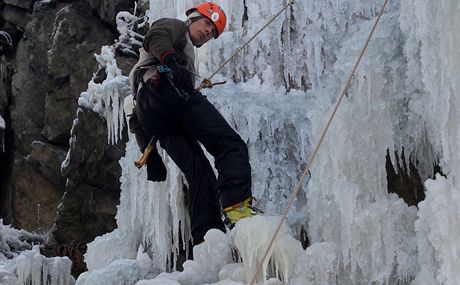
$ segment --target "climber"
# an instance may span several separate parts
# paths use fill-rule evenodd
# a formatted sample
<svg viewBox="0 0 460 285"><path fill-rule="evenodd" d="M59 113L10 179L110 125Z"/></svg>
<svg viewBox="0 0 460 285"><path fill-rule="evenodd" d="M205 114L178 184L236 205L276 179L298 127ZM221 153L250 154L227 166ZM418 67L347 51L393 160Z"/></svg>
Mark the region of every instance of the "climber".
<svg viewBox="0 0 460 285"><path fill-rule="evenodd" d="M129 77L135 100L135 109L129 120L131 131L135 133L139 147L143 152L152 136L158 140L160 145L168 154L184 174L188 184L188 203L193 241L194 245L202 242L205 234L211 227L225 231L225 226L221 218L222 208L224 213L224 222L230 229L241 218L252 216L260 211L252 206L251 175L247 146L216 109L201 93L195 90L194 46L200 47L212 38L217 39L222 33L226 24L226 15L220 6L211 2L204 2L185 11L188 18L185 22L175 19L163 18L154 22L145 36L138 63L133 68ZM154 149L147 160L147 169L148 179L152 181L164 181L166 177L166 169L158 153ZM214 157L218 176L217 180L212 168L199 143Z"/></svg>

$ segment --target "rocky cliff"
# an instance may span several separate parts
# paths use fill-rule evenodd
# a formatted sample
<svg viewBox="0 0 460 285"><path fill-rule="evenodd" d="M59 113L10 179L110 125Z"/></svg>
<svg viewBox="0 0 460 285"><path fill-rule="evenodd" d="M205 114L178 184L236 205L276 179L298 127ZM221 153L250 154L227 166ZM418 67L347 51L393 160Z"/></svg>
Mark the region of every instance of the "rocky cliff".
<svg viewBox="0 0 460 285"><path fill-rule="evenodd" d="M118 179L120 170L117 162L124 147L123 142L116 146L108 146L106 142L107 133L103 118L83 110L77 113L79 94L85 90L94 74L102 74L93 54L100 52L101 46L113 43L118 34L115 24L115 16L120 11L133 10L134 1L55 1L5 0L0 5L0 51L1 55L0 114L4 122L0 128L1 141L4 147L0 154L0 212L5 221L19 228L43 233L49 231L56 222L56 237L62 243L87 241L113 227L116 203L119 195ZM60 170L69 148L73 148L72 163ZM70 147L69 138L78 135L78 143ZM70 133L75 117L80 122ZM130 67L129 59L125 65L128 72ZM55 220L59 204L59 218Z"/></svg>

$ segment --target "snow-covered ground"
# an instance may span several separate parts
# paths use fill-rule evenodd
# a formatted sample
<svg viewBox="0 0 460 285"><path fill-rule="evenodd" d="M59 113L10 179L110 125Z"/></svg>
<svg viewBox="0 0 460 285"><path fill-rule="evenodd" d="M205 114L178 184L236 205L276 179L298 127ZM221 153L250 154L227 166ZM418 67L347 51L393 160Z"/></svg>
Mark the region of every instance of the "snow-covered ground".
<svg viewBox="0 0 460 285"><path fill-rule="evenodd" d="M299 195L257 280L258 284L460 284L460 207L459 180L460 166L460 125L458 121L460 101L460 49L460 4L459 0L425 1L406 0L391 1L354 77L353 83L336 117L311 170L311 175ZM117 216L118 228L90 243L85 257L89 270L77 279L78 285L105 284L248 284L253 277L256 267L314 144L317 140L383 1L346 0L297 1L214 80L233 78L237 81L204 92L248 144L253 172L253 193L259 199L257 206L267 211L265 216L244 220L232 231L226 234L216 231L209 231L204 242L193 249L194 260L185 262L183 272L166 272L174 265L181 239L188 240L189 232L181 189L183 181L176 166L165 156L169 177L165 183L147 183L145 172L136 170L132 162L140 155L132 137L127 145L126 155L120 162L123 171L121 199ZM282 8L283 1L223 1L218 1L225 9L229 19L228 30L218 39L197 50L200 74L207 75L260 28L272 15ZM80 104L104 113L108 119L110 132L109 142L116 141L121 130L123 97L129 94L126 79L118 71L109 49L104 49L98 59L100 63L109 67L107 80L100 85L92 84L80 99ZM415 163L425 184L426 198L418 207L410 207L394 194L387 194L385 159L387 149L400 151L402 147ZM151 0L150 20L166 17L184 17L183 12L198 1ZM304 251L295 237L300 225L306 225L312 245ZM434 163L439 163L445 176L433 175ZM116 104L102 109L101 99ZM238 249L240 260L236 262L231 248ZM12 268L1 271L12 276Z"/></svg>
<svg viewBox="0 0 460 285"><path fill-rule="evenodd" d="M38 245L43 243L43 238L38 235L32 234L22 230L18 230L3 224L3 220L0 219L0 284L5 285L28 284L36 285L41 284L51 284L72 285L76 282L70 274L72 261L66 257L58 257L48 258L40 254L40 249Z"/></svg>

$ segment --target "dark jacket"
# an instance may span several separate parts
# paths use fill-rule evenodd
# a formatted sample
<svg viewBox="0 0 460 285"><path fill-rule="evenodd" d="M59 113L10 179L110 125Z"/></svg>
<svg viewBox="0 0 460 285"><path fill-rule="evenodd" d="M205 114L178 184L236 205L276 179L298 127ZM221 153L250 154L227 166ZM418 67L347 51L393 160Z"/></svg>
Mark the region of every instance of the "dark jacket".
<svg viewBox="0 0 460 285"><path fill-rule="evenodd" d="M183 64L194 72L194 55L188 33L188 22L184 22L176 19L164 18L153 23L146 35L143 42L143 48L140 49L140 56L139 60L130 72L129 78L134 98L136 98L137 94L140 89L145 87L151 92L162 92L161 88L152 89L152 86L147 86L149 77L156 72L156 66L163 61L162 57L169 52L174 52L184 61ZM129 120L130 129L136 135L136 139L141 150L144 151L152 134L145 131L145 125L149 123L140 121L138 115L134 109ZM158 181L164 180L166 174L163 170L164 166L160 163L158 154L154 151L147 162L147 169L149 180ZM193 89L193 77L189 76L190 81L185 84L191 89ZM153 163L157 165L156 169L152 170ZM161 177L155 176L158 172L162 173ZM146 106L140 109L152 109ZM159 167L163 171L158 171ZM140 116L145 118L146 116Z"/></svg>
<svg viewBox="0 0 460 285"><path fill-rule="evenodd" d="M180 20L167 18L163 18L154 22L144 38L143 45L144 50L151 54L161 61L164 54L169 51L173 51L177 53L182 57L188 59L188 55L184 51L187 44L187 31L188 25L184 22Z"/></svg>
<svg viewBox="0 0 460 285"><path fill-rule="evenodd" d="M167 54L173 52L181 59L180 64L185 66L190 70L195 72L194 63L195 59L193 47L187 31L188 27L188 22L184 22L176 19L164 18L153 23L146 35L143 42L143 48L140 49L140 57L138 61L131 71L129 77L134 97L135 98L141 83L145 83L152 75L156 70L156 65L163 62L163 57ZM194 76L190 75L182 84L193 90L194 82Z"/></svg>

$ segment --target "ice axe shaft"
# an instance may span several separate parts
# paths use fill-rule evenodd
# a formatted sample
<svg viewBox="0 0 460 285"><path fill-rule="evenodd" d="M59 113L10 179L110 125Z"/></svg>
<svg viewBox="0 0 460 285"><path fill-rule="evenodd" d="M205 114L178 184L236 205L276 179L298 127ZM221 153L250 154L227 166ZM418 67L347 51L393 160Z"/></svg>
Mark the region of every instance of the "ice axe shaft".
<svg viewBox="0 0 460 285"><path fill-rule="evenodd" d="M155 147L156 139L153 135L147 146L142 154L142 155L138 160L134 161L135 166L139 169L143 167L145 164L151 152Z"/></svg>
<svg viewBox="0 0 460 285"><path fill-rule="evenodd" d="M208 79L204 79L200 85L196 90L196 91L200 91L202 89L207 88L211 88L215 85L219 85L224 84L227 82L225 81L213 83Z"/></svg>

